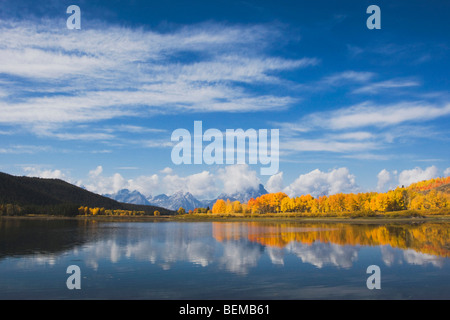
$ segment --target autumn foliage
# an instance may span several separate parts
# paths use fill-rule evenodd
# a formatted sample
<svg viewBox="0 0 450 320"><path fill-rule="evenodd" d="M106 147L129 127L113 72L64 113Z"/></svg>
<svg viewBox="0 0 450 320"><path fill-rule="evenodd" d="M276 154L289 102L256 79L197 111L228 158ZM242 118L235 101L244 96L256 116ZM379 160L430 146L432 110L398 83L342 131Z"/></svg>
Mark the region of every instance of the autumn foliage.
<svg viewBox="0 0 450 320"><path fill-rule="evenodd" d="M82 206L78 208L78 210L80 215L91 216L103 215L110 216L140 216L145 215L145 211L123 210L110 210L103 208L96 207L92 208L86 206ZM155 216L160 214L158 210L154 212L158 212L158 214L153 213Z"/></svg>
<svg viewBox="0 0 450 320"><path fill-rule="evenodd" d="M243 239L266 246L283 248L293 241L305 244L312 244L316 242L331 243L341 245L349 245L380 246L388 245L394 248L412 249L418 252L445 257L450 257L450 248L448 244L450 233L449 223L405 224L357 224L339 223L331 225L326 223L262 223L253 221L239 223L213 222L213 237L219 242Z"/></svg>
<svg viewBox="0 0 450 320"><path fill-rule="evenodd" d="M407 210L424 210L450 208L450 201L449 194L442 191L438 191L435 189L449 183L450 183L450 177L445 177L423 181L413 184L407 188L399 187L384 193L371 192L365 193L350 193L346 194L342 193L326 196L322 196L315 198L310 195L303 195L296 197L290 197L286 194L282 192L265 194L259 197L250 199L245 205L237 201L232 202L229 200L218 199L212 208L212 214L228 214L232 213L255 214L280 213L300 213L317 215L324 214L340 214L352 212L379 213Z"/></svg>

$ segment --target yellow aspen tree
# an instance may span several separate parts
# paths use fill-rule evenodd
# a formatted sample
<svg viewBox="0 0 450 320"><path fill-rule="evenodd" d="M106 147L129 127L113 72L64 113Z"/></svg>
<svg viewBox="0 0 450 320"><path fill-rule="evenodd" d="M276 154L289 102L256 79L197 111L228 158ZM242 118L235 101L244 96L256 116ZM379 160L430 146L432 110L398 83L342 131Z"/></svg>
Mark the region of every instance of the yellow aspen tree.
<svg viewBox="0 0 450 320"><path fill-rule="evenodd" d="M212 213L215 214L222 214L226 212L226 204L224 200L222 199L218 199L215 203L212 208Z"/></svg>
<svg viewBox="0 0 450 320"><path fill-rule="evenodd" d="M242 213L243 209L242 211L242 206L240 202L241 201L234 201L232 205L233 209L232 211L235 213Z"/></svg>

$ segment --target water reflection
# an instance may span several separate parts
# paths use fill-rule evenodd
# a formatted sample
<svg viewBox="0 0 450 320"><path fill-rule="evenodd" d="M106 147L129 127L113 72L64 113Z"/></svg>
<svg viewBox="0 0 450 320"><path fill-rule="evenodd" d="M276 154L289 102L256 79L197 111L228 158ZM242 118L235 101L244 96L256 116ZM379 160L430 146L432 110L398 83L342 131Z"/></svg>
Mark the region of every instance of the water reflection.
<svg viewBox="0 0 450 320"><path fill-rule="evenodd" d="M352 245L375 246L388 245L395 248L410 249L422 253L445 257L450 257L450 245L449 241L450 223L421 223L399 224L394 223L381 225L367 224L332 223L271 223L249 222L240 224L234 223L213 223L213 235L216 240L223 241L235 239L246 238L250 241L259 243L265 246L282 248L293 242L305 244L312 244L316 242L344 245Z"/></svg>
<svg viewBox="0 0 450 320"><path fill-rule="evenodd" d="M376 225L372 224L320 223L273 223L251 222L175 223L97 223L93 221L60 220L33 221L8 219L0 221L0 258L23 256L27 259L17 260L17 267L28 267L32 264L41 265L55 265L61 257L70 256L72 260L82 261L93 270L97 270L102 262L116 264L122 261L141 261L156 265L165 270L170 270L175 263L186 262L203 267L213 266L238 274L247 274L249 270L256 267L263 257L267 257L273 265L284 266L286 257L294 256L303 263L312 265L317 268L328 266L346 269L350 268L357 260L362 247L379 246L382 260L387 267L397 264L430 265L441 268L444 260L450 256L449 235L449 223L393 224Z"/></svg>
<svg viewBox="0 0 450 320"><path fill-rule="evenodd" d="M341 268L350 268L358 258L358 252L361 246L376 246L380 247L383 262L388 266L404 263L418 265L430 264L437 267L441 267L445 257L450 257L449 229L450 223L421 223L399 224L394 223L382 225L337 223L333 224L325 223L320 224L296 223L272 223L251 222L243 224L227 223L213 223L213 235L216 240L224 243L244 238L253 243L259 243L266 247L267 253L273 263L283 265L285 254L295 254L302 262L311 264L318 268L330 265Z"/></svg>

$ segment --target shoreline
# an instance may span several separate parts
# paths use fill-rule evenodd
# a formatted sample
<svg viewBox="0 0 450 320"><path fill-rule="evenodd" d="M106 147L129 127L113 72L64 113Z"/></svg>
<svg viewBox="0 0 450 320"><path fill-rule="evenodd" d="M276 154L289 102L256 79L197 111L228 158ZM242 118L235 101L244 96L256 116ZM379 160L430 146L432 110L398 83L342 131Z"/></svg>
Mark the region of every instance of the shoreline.
<svg viewBox="0 0 450 320"><path fill-rule="evenodd" d="M280 217L272 216L213 216L199 215L155 216L137 216L133 217L125 216L76 216L72 217L44 215L30 215L26 216L0 216L0 219L31 220L68 220L87 221L110 222L278 222L307 222L311 223L315 222L326 223L390 223L394 222L409 223L440 222L450 222L450 215L426 215L419 217L403 217L399 216L389 217L380 216L372 217L302 217L296 216L288 217L284 216Z"/></svg>

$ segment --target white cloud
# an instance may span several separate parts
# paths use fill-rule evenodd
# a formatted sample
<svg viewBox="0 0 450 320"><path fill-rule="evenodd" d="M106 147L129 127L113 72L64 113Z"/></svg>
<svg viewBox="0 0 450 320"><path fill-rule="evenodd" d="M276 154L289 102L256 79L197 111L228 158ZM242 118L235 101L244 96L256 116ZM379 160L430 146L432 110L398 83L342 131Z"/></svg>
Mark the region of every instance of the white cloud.
<svg viewBox="0 0 450 320"><path fill-rule="evenodd" d="M100 176L103 171L103 167L101 166L97 166L96 169L94 169L90 171L89 172L89 176L94 178Z"/></svg>
<svg viewBox="0 0 450 320"><path fill-rule="evenodd" d="M444 175L445 177L450 176L450 167L444 170Z"/></svg>
<svg viewBox="0 0 450 320"><path fill-rule="evenodd" d="M450 115L450 103L443 106L438 106L430 104L424 104L404 102L390 105L375 105L367 103L363 103L349 108L340 109L329 113L322 113L314 114L308 117L313 123L319 127L327 127L331 129L342 129L357 128L369 126L385 126L398 124L410 121L422 121L429 120L444 116Z"/></svg>
<svg viewBox="0 0 450 320"><path fill-rule="evenodd" d="M256 171L252 170L247 164L237 164L235 165L229 165L224 168L219 170L218 174L218 178L223 182L223 192L227 194L232 194L238 192L244 191L250 189L257 189L260 183L261 183Z"/></svg>
<svg viewBox="0 0 450 320"><path fill-rule="evenodd" d="M112 194L117 192L122 189L136 190L146 195L148 195L158 187L159 179L157 175L144 176L140 176L134 179L125 179L120 173L115 173L110 176L105 176L103 173L103 166L98 166L89 172L87 180L82 182L87 190L100 194Z"/></svg>
<svg viewBox="0 0 450 320"><path fill-rule="evenodd" d="M161 179L160 178L157 174L152 174L154 175L149 175L147 176L143 175L136 177L138 178L128 180L128 189L133 190L131 191L136 190L146 196L153 195L155 195L155 191L159 189L160 187L160 183Z"/></svg>
<svg viewBox="0 0 450 320"><path fill-rule="evenodd" d="M233 193L258 188L260 181L256 171L252 170L246 165L230 165L215 172L205 171L184 176L180 176L174 173L173 169L167 167L159 172L159 174L143 175L128 179L124 177L119 173L114 173L110 175L105 175L104 170L102 166L98 166L94 169L90 170L86 178L76 182L75 185L82 185L88 190L100 194L112 194L117 192L122 189L136 190L147 196L163 193L170 195L180 191L189 192L199 199L212 199L222 192ZM30 175L48 178L59 178L68 181L72 181L71 177L59 170L43 170L27 167L24 170Z"/></svg>
<svg viewBox="0 0 450 320"><path fill-rule="evenodd" d="M379 93L379 91L396 88L402 88L420 86L420 83L416 81L408 79L404 80L392 79L393 80L389 80L373 83L368 85L357 89L352 92L355 93L359 93L374 94Z"/></svg>
<svg viewBox="0 0 450 320"><path fill-rule="evenodd" d="M170 195L179 191L189 192L199 199L211 199L223 192L229 194L245 191L249 189L257 189L261 182L256 171L251 169L248 165L230 165L213 172L204 170L198 173L182 176L174 173L174 170L168 167L160 171L159 175L155 174L151 176L141 176L132 180L128 180L128 186L131 190L135 189L146 195L154 195L158 193L165 193Z"/></svg>
<svg viewBox="0 0 450 320"><path fill-rule="evenodd" d="M342 153L351 152L358 152L375 149L379 148L379 144L375 142L343 141L337 141L332 138L326 139L313 139L293 138L289 138L280 142L280 150L305 151L322 151Z"/></svg>
<svg viewBox="0 0 450 320"><path fill-rule="evenodd" d="M42 50L43 49L33 49L29 47L23 47L18 49L0 49L0 59L3 61L8 61L8 63L1 64L0 68L0 72L23 77L30 77L34 78L39 77L43 79L47 78L54 79L59 77L77 74L89 74L93 69L99 71L108 61L94 57L82 56L78 56L74 54L62 54L62 52L55 53Z"/></svg>
<svg viewBox="0 0 450 320"><path fill-rule="evenodd" d="M343 153L355 157L363 157L376 150L379 160L387 157L379 152L399 139L430 138L437 134L432 127L423 127L422 122L450 116L450 103L440 105L430 103L408 102L401 102L387 105L364 102L357 105L328 111L311 113L294 122L276 123L272 124L281 128L280 151L285 152L322 152Z"/></svg>
<svg viewBox="0 0 450 320"><path fill-rule="evenodd" d="M422 168L418 167L415 168L410 170L404 170L400 172L398 180L399 184L399 185L403 185L406 187L413 183L418 182L423 180L427 180L438 177L438 171L437 167L433 166L431 166L423 170Z"/></svg>
<svg viewBox="0 0 450 320"><path fill-rule="evenodd" d="M210 23L188 26L165 33L147 30L101 25L75 33L53 27L58 24L51 21L38 23L10 21L1 21L0 26L0 60L9 62L0 66L0 73L28 79L22 88L20 79L8 88L14 93L15 99L1 100L5 96L0 94L1 123L12 124L70 123L89 122L128 116L141 116L189 111L215 112L219 111L238 112L282 109L297 101L292 96L279 96L278 92L259 94L247 89L248 85L258 85L262 83L285 83L276 72L301 68L317 65L319 61L315 58L285 59L266 55L267 48L273 46L272 42L282 31L274 25L233 26ZM187 52L196 57L194 61L184 62L179 56ZM62 139L74 139L77 135L61 134L54 137ZM27 87L36 91L33 97L22 95ZM118 128L134 132L141 128L129 127ZM44 94L51 86L53 95Z"/></svg>
<svg viewBox="0 0 450 320"><path fill-rule="evenodd" d="M52 149L51 148L47 146L26 145L15 145L4 148L0 148L0 154L32 154L40 152L47 152Z"/></svg>
<svg viewBox="0 0 450 320"><path fill-rule="evenodd" d="M118 131L120 131L134 133L162 133L168 131L164 129L162 129L150 128L146 127L131 125L120 125L118 126L112 127L104 130L111 132Z"/></svg>
<svg viewBox="0 0 450 320"><path fill-rule="evenodd" d="M201 199L213 197L217 194L218 191L216 185L216 178L213 174L208 171L202 171L202 172L186 176L187 177L181 177L175 174L169 174L163 177L161 180L164 187L164 192L168 194L172 194L179 191L189 192L196 197Z"/></svg>
<svg viewBox="0 0 450 320"><path fill-rule="evenodd" d="M133 179L126 179L117 173L110 176L104 176L101 165L90 172L88 180L84 184L88 190L102 194L114 193L124 188L132 190L137 190L147 196L161 193L172 194L180 191L189 192L199 199L212 199L220 193L232 194L258 188L261 182L256 171L251 169L248 165L230 165L213 172L205 171L185 176L174 174L172 170L162 170L161 175L156 174L138 177ZM277 192L282 191L291 196L298 196L304 194L310 194L314 196L334 194L341 192L354 192L358 190L354 176L350 174L347 168L340 168L325 172L315 170L300 176L291 184L283 189L283 173L281 172L269 178L266 188L270 192Z"/></svg>
<svg viewBox="0 0 450 320"><path fill-rule="evenodd" d="M271 175L266 184L266 189L269 193L273 193L282 191L283 187L283 172L280 172L272 176Z"/></svg>
<svg viewBox="0 0 450 320"><path fill-rule="evenodd" d="M159 171L164 174L171 174L173 173L173 169L169 167L164 168L163 170Z"/></svg>
<svg viewBox="0 0 450 320"><path fill-rule="evenodd" d="M356 132L351 132L336 134L332 135L331 137L338 140L355 140L360 141L367 140L373 138L374 138L375 135L369 132L361 131L354 131Z"/></svg>
<svg viewBox="0 0 450 320"><path fill-rule="evenodd" d="M385 191L386 186L391 182L392 178L391 174L385 169L384 169L380 171L377 176L378 179L377 188L378 191Z"/></svg>
<svg viewBox="0 0 450 320"><path fill-rule="evenodd" d="M277 125L281 126L290 132L305 132L329 130L337 131L342 130L347 130L342 133L337 132L334 137L338 137L346 139L354 139L359 140L373 138L373 133L365 131L357 131L353 132L349 130L356 130L360 128L373 126L382 127L397 125L409 122L421 122L438 118L450 115L450 103L439 106L440 105L414 102L401 102L388 105L378 104L374 104L370 102L364 102L357 105L342 108L324 112L318 112L307 115L297 122L277 123Z"/></svg>
<svg viewBox="0 0 450 320"><path fill-rule="evenodd" d="M89 171L88 180L83 182L83 184L87 190L100 194L109 194L114 193L122 189L128 188L129 184L126 179L122 177L119 173L116 173L111 176L105 176L101 173L103 173L103 166L97 166L94 170Z"/></svg>
<svg viewBox="0 0 450 320"><path fill-rule="evenodd" d="M343 168L334 169L328 172L323 172L317 169L305 174L300 175L296 180L284 189L285 193L292 197L295 196L310 194L315 197L323 195L330 195L343 192L341 193L357 192L359 188L356 183L355 176L351 174L347 168L343 167Z"/></svg>
<svg viewBox="0 0 450 320"><path fill-rule="evenodd" d="M37 177L51 179L58 179L67 180L68 178L61 170L57 169L53 170L49 169L44 169L33 167L26 167L22 169L27 173L27 176L32 177Z"/></svg>
<svg viewBox="0 0 450 320"><path fill-rule="evenodd" d="M115 173L106 176L102 166L98 166L89 172L85 180L74 180L68 173L58 169L44 169L37 167L26 166L23 169L27 176L61 179L79 186L83 185L88 190L100 194L110 194L115 193L122 189L136 190L147 196L165 193L170 195L179 191L189 192L199 199L213 199L220 193L232 194L258 188L261 182L256 171L251 169L248 165L229 165L214 172L204 171L184 176L179 176L169 167L160 170L158 174L142 175L129 179L124 178L121 174ZM343 167L324 172L317 169L308 173L299 175L292 183L284 187L283 171L270 177L265 186L268 192L284 192L292 197L309 194L315 197L339 193L360 192L360 189L356 182L355 177L347 168ZM395 170L391 171L384 169L377 174L377 190L383 192L401 185L407 186L412 183L438 177L438 170L434 165L424 169L417 167L410 170L404 170L399 173ZM443 171L446 176L450 173L450 167Z"/></svg>
<svg viewBox="0 0 450 320"><path fill-rule="evenodd" d="M413 183L421 181L435 178L439 176L439 169L433 165L424 169L417 167L410 169L406 169L399 172L397 170L389 171L384 169L379 172L377 176L378 179L377 188L378 191L385 191L388 189L393 189L398 186L402 186L407 187ZM450 167L443 171L445 175L450 173Z"/></svg>
<svg viewBox="0 0 450 320"><path fill-rule="evenodd" d="M339 85L343 83L354 82L365 82L369 80L375 76L375 74L371 72L360 72L349 70L351 71L346 71L330 75L323 78L321 82L332 85Z"/></svg>

